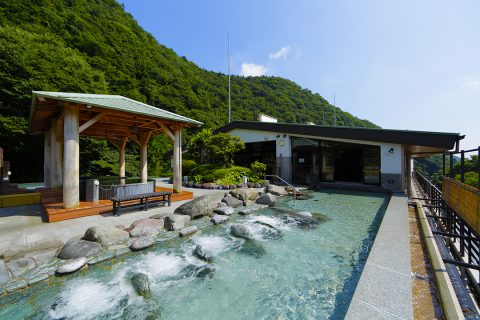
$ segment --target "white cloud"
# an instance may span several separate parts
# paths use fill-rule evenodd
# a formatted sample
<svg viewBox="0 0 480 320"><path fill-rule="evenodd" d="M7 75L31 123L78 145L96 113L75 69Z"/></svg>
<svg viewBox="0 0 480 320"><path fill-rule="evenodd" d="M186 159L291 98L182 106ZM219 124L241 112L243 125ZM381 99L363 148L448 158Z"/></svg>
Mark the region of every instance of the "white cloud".
<svg viewBox="0 0 480 320"><path fill-rule="evenodd" d="M264 66L262 65L258 65L251 63L243 63L241 67L241 72L240 74L245 77L253 76L251 77L253 77L265 75L268 69Z"/></svg>
<svg viewBox="0 0 480 320"><path fill-rule="evenodd" d="M271 53L269 56L270 59L277 59L282 58L286 59L287 56L290 50L290 47L288 46L280 48L277 52Z"/></svg>
<svg viewBox="0 0 480 320"><path fill-rule="evenodd" d="M480 87L480 81L478 80L470 80L472 79L465 81L462 86L464 88L473 88Z"/></svg>

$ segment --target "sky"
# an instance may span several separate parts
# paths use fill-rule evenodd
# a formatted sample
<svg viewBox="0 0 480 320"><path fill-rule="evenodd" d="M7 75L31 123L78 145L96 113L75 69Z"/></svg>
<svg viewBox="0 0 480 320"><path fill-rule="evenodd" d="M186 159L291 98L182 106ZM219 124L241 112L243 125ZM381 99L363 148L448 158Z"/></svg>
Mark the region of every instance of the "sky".
<svg viewBox="0 0 480 320"><path fill-rule="evenodd" d="M414 0L393 1L389 0L368 1L348 0L325 1L319 0L228 0L194 1L122 0L125 8L145 30L151 33L158 41L204 69L228 73L228 33L231 39L230 49L231 73L246 76L277 76L289 79L310 90L318 93L333 104L334 93L336 106L362 119L367 119L384 128L449 132L457 132L467 137L461 142L461 149L476 148L480 143L480 1L476 0Z"/></svg>

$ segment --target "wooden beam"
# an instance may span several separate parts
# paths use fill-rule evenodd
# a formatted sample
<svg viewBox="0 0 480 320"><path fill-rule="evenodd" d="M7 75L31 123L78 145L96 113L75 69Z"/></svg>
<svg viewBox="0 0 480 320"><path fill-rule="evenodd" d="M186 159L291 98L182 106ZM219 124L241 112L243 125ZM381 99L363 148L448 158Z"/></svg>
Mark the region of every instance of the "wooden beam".
<svg viewBox="0 0 480 320"><path fill-rule="evenodd" d="M172 141L175 141L175 136L165 124L160 122L157 122L162 129L167 135L168 136L169 136Z"/></svg>
<svg viewBox="0 0 480 320"><path fill-rule="evenodd" d="M79 133L83 132L83 131L91 126L101 119L105 116L105 113L103 112L98 114L97 115L86 122L79 127Z"/></svg>
<svg viewBox="0 0 480 320"><path fill-rule="evenodd" d="M140 140L139 140L137 135L135 133L131 132L131 131L128 127L127 129L127 135L129 138L140 146L141 146Z"/></svg>

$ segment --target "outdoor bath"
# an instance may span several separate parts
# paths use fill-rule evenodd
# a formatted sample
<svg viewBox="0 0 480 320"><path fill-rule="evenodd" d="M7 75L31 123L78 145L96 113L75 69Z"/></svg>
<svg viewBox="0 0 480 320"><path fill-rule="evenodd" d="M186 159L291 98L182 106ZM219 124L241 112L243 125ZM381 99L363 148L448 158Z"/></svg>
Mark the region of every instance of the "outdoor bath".
<svg viewBox="0 0 480 320"><path fill-rule="evenodd" d="M22 291L0 297L0 318L13 319L223 319L338 319L344 318L367 258L390 197L383 194L325 190L321 192L310 192L307 200L294 200L290 197L282 198L275 208L265 208L246 216L234 215L227 223L206 228L189 238L177 238L160 243L153 249L131 254L114 264L108 261L92 266L88 271L51 279L49 283L41 283ZM132 285L131 278L136 272L145 273L149 278L151 293L149 299L139 296ZM318 213L315 224L304 224L302 220L284 214L287 208ZM232 236L232 224L245 226L253 239L247 240ZM198 245L214 259L210 264L193 253Z"/></svg>

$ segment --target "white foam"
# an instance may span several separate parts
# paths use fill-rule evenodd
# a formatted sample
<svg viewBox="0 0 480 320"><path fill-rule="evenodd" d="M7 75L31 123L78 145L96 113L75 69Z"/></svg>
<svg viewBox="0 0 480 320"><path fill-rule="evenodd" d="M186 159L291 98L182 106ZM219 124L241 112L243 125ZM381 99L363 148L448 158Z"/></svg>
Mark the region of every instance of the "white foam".
<svg viewBox="0 0 480 320"><path fill-rule="evenodd" d="M286 225L280 218L276 217L260 215L256 216L251 216L251 218L255 221L266 223L278 229L287 230L291 229L290 228L287 223Z"/></svg>
<svg viewBox="0 0 480 320"><path fill-rule="evenodd" d="M167 277L171 277L177 275L184 268L186 264L185 260L178 256L172 254L168 254L164 253L163 254L149 253L141 260L138 266L141 270L138 271L144 272L150 275L155 279L159 279Z"/></svg>
<svg viewBox="0 0 480 320"><path fill-rule="evenodd" d="M211 235L209 236L204 236L194 237L193 240L197 245L201 245L204 250L211 254L215 256L230 249L234 245L234 241L231 240L224 237Z"/></svg>

